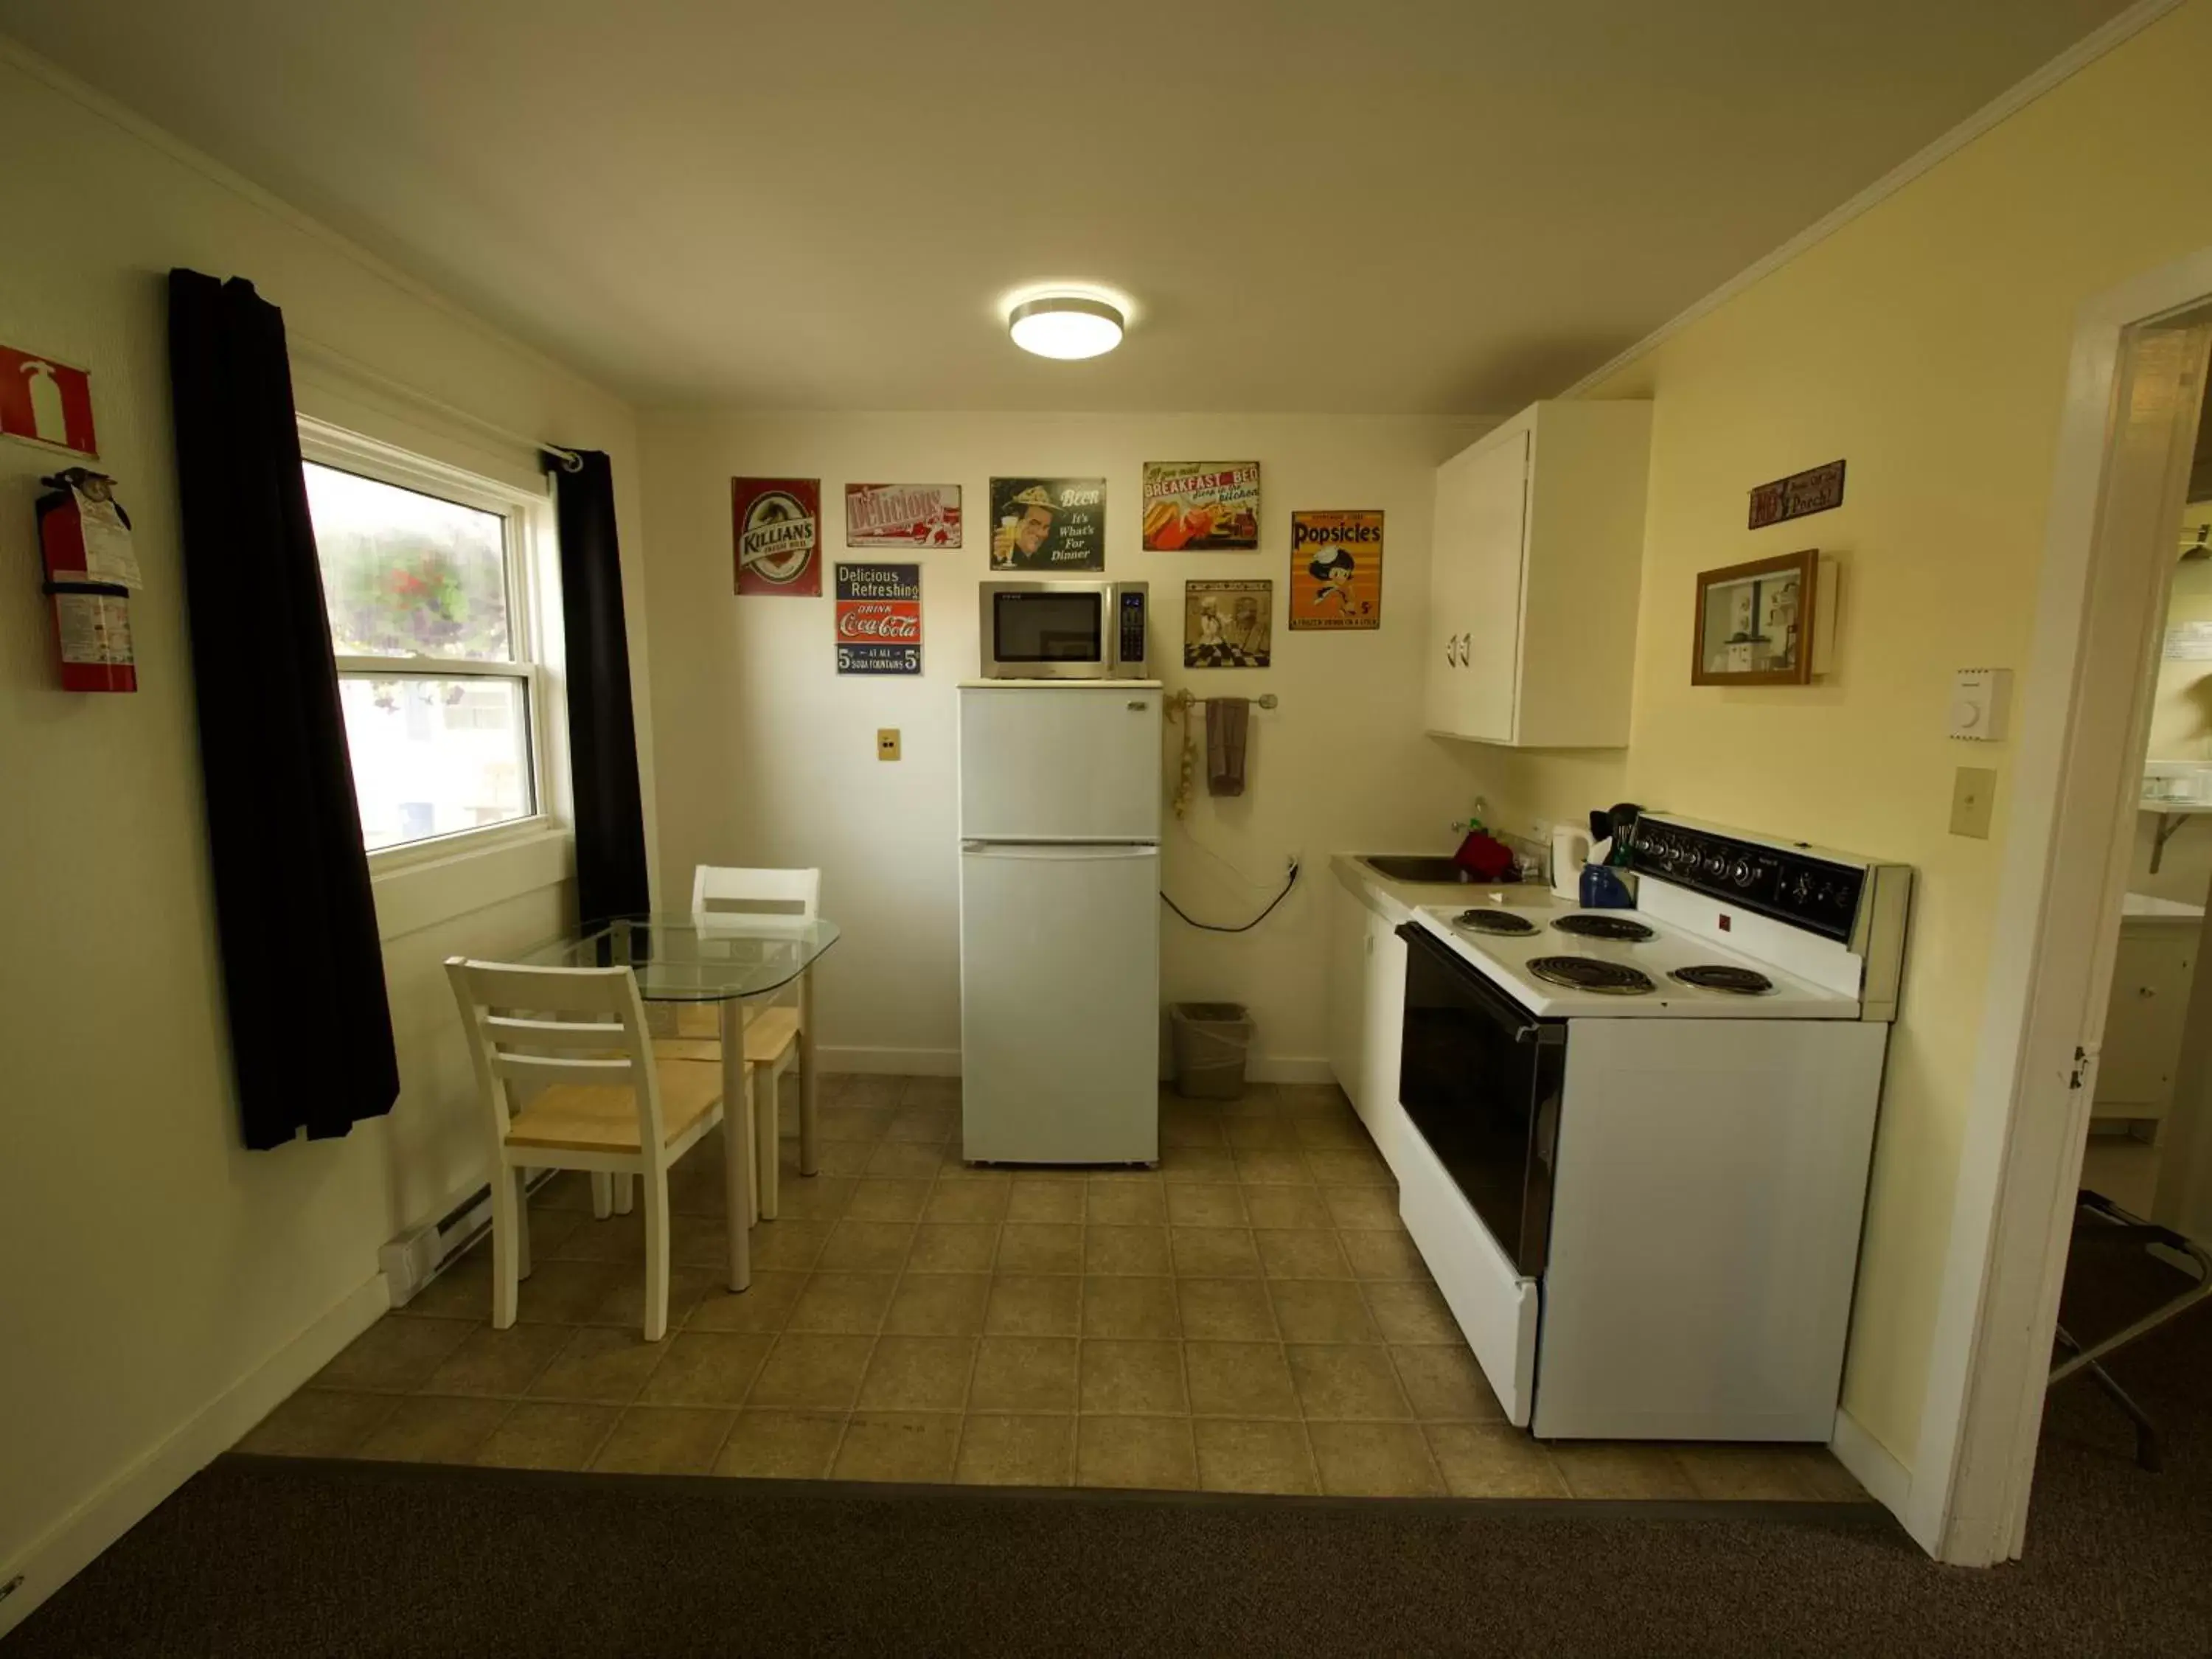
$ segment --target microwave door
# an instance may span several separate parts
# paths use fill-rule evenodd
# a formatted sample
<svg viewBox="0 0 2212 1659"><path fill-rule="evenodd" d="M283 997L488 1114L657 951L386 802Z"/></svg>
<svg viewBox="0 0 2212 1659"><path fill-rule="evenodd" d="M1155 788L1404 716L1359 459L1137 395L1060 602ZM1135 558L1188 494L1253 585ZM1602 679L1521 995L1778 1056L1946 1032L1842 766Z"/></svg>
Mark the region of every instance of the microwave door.
<svg viewBox="0 0 2212 1659"><path fill-rule="evenodd" d="M989 673L999 678L1097 678L1102 674L1109 654L1105 594L1102 591L1000 590L984 589L984 624Z"/></svg>

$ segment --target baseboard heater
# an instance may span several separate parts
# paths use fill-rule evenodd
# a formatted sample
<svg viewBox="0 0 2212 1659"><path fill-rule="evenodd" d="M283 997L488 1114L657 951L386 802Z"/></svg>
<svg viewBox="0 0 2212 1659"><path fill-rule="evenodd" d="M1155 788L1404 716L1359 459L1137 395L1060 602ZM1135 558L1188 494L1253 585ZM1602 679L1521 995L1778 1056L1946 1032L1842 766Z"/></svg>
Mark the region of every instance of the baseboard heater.
<svg viewBox="0 0 2212 1659"><path fill-rule="evenodd" d="M492 1216L490 1188L487 1182L458 1200L441 1218L423 1224L396 1237L380 1249L380 1266L387 1282L392 1306L404 1306L450 1263L490 1229ZM534 1194L559 1174L556 1170L538 1170L527 1182L527 1191Z"/></svg>

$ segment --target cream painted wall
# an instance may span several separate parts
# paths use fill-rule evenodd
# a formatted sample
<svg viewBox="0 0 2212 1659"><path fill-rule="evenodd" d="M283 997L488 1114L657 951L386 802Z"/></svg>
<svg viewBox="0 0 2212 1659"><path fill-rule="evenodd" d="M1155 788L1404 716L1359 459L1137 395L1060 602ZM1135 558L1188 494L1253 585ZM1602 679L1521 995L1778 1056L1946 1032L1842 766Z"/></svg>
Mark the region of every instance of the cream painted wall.
<svg viewBox="0 0 2212 1659"><path fill-rule="evenodd" d="M252 277L291 329L404 384L509 428L613 453L632 592L641 554L632 416L624 405L514 344L0 42L0 340L90 366L103 456L135 522L148 587L131 605L142 690L135 696L76 696L55 690L32 517L37 477L67 459L14 441L0 447L0 774L8 805L0 816L0 1044L7 1069L0 1163L11 1175L0 1231L0 1575L32 1569L0 1629L46 1591L38 1563L70 1553L68 1526L148 1458L321 1318L374 1278L378 1246L481 1172L457 1027L435 963L449 951L495 951L550 933L570 904L560 844L473 868L379 880L404 1091L396 1112L343 1139L246 1152L235 1127L204 836L168 414L164 275L173 264ZM530 457L301 362L302 409L481 470L530 481ZM644 606L631 606L632 647L643 660ZM641 672L639 726L651 732Z"/></svg>
<svg viewBox="0 0 2212 1659"><path fill-rule="evenodd" d="M1623 787L1633 799L1769 832L1803 835L1919 868L1916 915L1878 1141L1844 1404L1908 1468L1917 1441L1983 1000L2008 799L2010 747L1957 744L1942 735L1947 691L1957 667L2025 665L2073 318L2085 298L2212 240L2212 154L2173 118L2197 100L2212 50L2212 0L2194 0L1591 391L1594 397L1656 398L1636 707ZM1809 689L1701 690L1686 683L1693 575L1698 570L1812 545L1839 556L1845 569L1838 672ZM1756 532L1745 531L1746 491L1760 481L1839 457L1850 461L1849 499L1839 511ZM1994 764L2001 774L1994 838L1966 841L1947 833L1953 769ZM1495 793L1518 805L1580 784L1556 763L1502 757L1483 769Z"/></svg>
<svg viewBox="0 0 2212 1659"><path fill-rule="evenodd" d="M986 488L993 472L1104 477L1109 480L1108 575L1152 581L1159 670L1171 689L1281 698L1279 710L1255 713L1248 794L1217 802L1199 791L1187 822L1167 818L1164 880L1183 908L1209 921L1247 921L1279 887L1287 858L1304 860L1301 885L1263 927L1243 936L1204 935L1164 915L1164 992L1169 999L1237 999L1254 1009L1256 1051L1282 1075L1323 1075L1327 855L1337 850L1449 850L1448 823L1469 806L1462 749L1419 734L1432 468L1487 424L1308 417L830 415L776 418L649 413L643 421L653 555L648 568L664 871L678 884L696 862L821 865L824 908L846 934L821 971L822 1030L833 1064L951 1069L959 1044L953 688L978 672L976 585L987 567ZM739 474L821 477L831 561L898 556L842 550L842 485L861 480L960 483L969 523L963 550L923 555L924 674L908 681L835 674L830 600L732 597L730 477ZM1288 515L1292 507L1376 507L1387 512L1383 628L1370 634L1285 633ZM1139 471L1146 459L1254 459L1263 462L1263 550L1255 554L1149 555L1139 550ZM1274 665L1267 671L1191 671L1180 667L1182 582L1204 577L1266 577L1274 580ZM900 727L905 759L893 765L873 758L874 732ZM1164 792L1180 733L1162 736Z"/></svg>

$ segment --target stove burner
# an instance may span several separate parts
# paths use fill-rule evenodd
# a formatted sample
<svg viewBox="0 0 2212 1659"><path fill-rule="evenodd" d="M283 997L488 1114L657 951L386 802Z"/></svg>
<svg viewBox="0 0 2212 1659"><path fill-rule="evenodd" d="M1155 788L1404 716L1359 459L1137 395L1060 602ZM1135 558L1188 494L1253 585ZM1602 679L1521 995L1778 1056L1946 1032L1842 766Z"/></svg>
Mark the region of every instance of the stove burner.
<svg viewBox="0 0 2212 1659"><path fill-rule="evenodd" d="M1633 967L1576 955L1537 957L1527 963L1528 970L1538 978L1556 985L1596 994L1613 995L1643 995L1656 989L1651 978Z"/></svg>
<svg viewBox="0 0 2212 1659"><path fill-rule="evenodd" d="M1711 964L1690 966L1673 970L1668 976L1684 984L1737 994L1755 995L1771 993L1775 987L1768 977L1753 970L1729 965Z"/></svg>
<svg viewBox="0 0 2212 1659"><path fill-rule="evenodd" d="M1534 924L1525 917L1497 908L1471 908L1463 912L1455 919L1456 925L1475 933L1504 935L1522 935L1536 932Z"/></svg>
<svg viewBox="0 0 2212 1659"><path fill-rule="evenodd" d="M1553 921L1551 925L1556 930L1575 935L1619 941L1638 942L1653 939L1655 931L1645 925L1623 917L1585 913L1565 915Z"/></svg>

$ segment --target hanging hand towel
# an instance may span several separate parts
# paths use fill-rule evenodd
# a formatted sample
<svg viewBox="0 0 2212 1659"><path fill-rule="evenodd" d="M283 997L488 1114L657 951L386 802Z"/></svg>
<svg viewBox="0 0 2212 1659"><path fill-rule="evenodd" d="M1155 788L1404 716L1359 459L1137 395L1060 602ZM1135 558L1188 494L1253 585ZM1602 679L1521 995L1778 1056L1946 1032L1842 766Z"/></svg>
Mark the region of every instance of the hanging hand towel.
<svg viewBox="0 0 2212 1659"><path fill-rule="evenodd" d="M1249 701L1243 697L1211 697L1206 700L1207 781L1210 796L1237 797L1244 793Z"/></svg>

